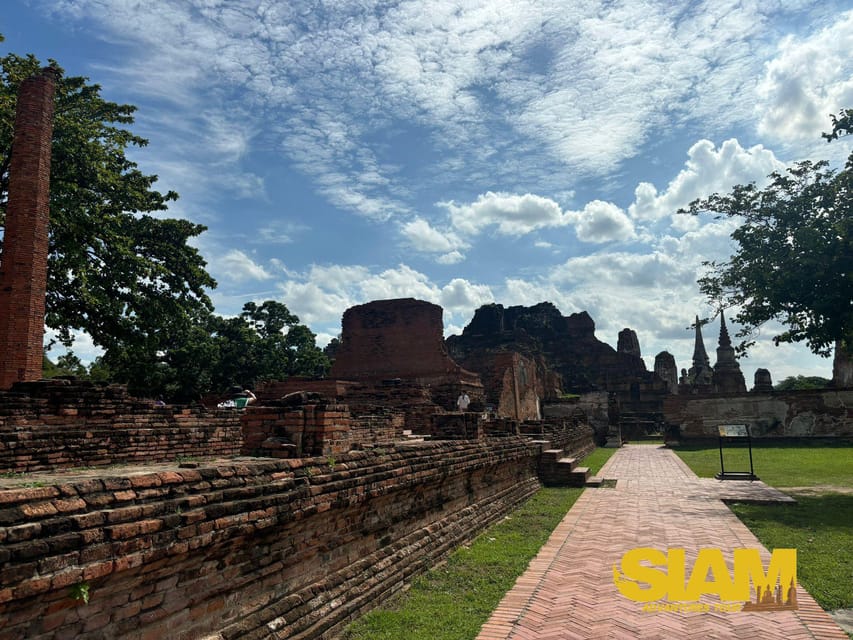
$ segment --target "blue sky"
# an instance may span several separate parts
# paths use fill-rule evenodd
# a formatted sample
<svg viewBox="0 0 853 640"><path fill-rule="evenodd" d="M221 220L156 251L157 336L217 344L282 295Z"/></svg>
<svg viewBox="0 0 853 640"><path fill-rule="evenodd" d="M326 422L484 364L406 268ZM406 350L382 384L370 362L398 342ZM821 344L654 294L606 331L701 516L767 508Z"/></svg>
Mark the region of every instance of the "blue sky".
<svg viewBox="0 0 853 640"><path fill-rule="evenodd" d="M477 1L352 2L180 0L6 0L0 22L1 50L57 59L67 72L101 84L105 98L139 106L134 130L151 144L131 154L145 172L158 174L160 190L175 189L182 197L168 213L205 224L209 229L197 242L219 286L211 295L219 314L236 314L247 300L279 299L313 329L322 345L338 333L345 308L376 299L413 296L443 305L446 333L458 333L482 303L533 304L548 299L567 314L587 309L596 322L596 335L613 346L623 326L636 330L648 365L664 348L674 354L679 367L690 367L693 316L712 312L694 284L704 261L730 256L733 221L673 215L678 208L699 197L764 177L794 160L823 157L837 164L850 152L850 141L826 145L819 133L829 128L828 114L853 106L853 14L847 2L642 2ZM831 376L831 360L813 357L803 346L773 347L768 326L742 366L750 387L755 367L768 367L777 381L790 374ZM95 353L85 335L74 349L85 358ZM718 327L706 329L706 344L713 355Z"/></svg>

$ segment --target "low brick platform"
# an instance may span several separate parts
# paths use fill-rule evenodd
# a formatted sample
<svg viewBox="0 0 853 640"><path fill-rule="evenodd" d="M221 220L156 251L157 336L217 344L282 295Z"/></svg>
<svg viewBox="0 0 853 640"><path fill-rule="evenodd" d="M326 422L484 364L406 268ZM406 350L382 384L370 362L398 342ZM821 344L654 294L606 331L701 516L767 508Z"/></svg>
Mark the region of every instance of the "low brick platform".
<svg viewBox="0 0 853 640"><path fill-rule="evenodd" d="M702 597L712 608L707 612L642 612L642 604L623 597L613 583L613 567L627 550L637 547L686 548L688 566L692 566L700 548L719 547L730 560L733 548L759 548L765 567L771 555L721 501L788 502L791 498L763 483L699 479L672 451L653 445L633 445L618 450L597 476L617 480L615 488L586 489L480 632L480 640L516 639L657 638L738 638L847 640L847 636L799 584L797 588L798 610L770 612L716 612L714 597Z"/></svg>

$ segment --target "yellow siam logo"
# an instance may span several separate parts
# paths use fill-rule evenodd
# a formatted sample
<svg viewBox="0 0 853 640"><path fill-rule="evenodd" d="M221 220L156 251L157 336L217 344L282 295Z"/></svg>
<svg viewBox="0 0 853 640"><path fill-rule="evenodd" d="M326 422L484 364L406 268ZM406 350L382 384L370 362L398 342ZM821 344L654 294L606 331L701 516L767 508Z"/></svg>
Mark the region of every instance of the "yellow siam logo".
<svg viewBox="0 0 853 640"><path fill-rule="evenodd" d="M688 576L685 549L673 547L665 552L653 548L643 547L630 550L622 556L620 567L613 565L613 580L620 593L633 601L645 603L665 599L675 602L696 602L705 594L717 595L721 601L736 602L748 602L742 610L769 610L796 609L796 549L774 549L766 573L757 549L735 549L733 553L733 572L729 571L722 550L713 548L701 549Z"/></svg>

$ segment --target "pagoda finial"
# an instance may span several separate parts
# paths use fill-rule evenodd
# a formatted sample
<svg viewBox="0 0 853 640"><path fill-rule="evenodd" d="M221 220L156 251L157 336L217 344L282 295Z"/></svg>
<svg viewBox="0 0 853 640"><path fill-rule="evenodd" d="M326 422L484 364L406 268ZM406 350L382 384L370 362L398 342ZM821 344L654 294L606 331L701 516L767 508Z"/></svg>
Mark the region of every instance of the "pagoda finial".
<svg viewBox="0 0 853 640"><path fill-rule="evenodd" d="M693 361L694 366L709 366L709 359L704 344L704 342L701 330L701 325L697 314L695 320L695 339Z"/></svg>
<svg viewBox="0 0 853 640"><path fill-rule="evenodd" d="M720 327L719 346L724 347L731 347L731 342L730 338L725 321L724 312L721 308L720 312L721 322Z"/></svg>
<svg viewBox="0 0 853 640"><path fill-rule="evenodd" d="M712 370L704 344L701 329L701 324L697 314L695 318L695 341L692 365L688 372L687 380L689 384L696 386L709 386L712 382Z"/></svg>

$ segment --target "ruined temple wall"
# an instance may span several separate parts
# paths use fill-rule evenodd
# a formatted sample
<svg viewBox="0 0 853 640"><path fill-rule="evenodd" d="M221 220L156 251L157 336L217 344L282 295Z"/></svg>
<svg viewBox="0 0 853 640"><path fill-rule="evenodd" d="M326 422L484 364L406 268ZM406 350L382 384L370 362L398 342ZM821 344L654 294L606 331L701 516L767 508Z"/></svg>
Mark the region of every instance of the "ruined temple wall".
<svg viewBox="0 0 853 640"><path fill-rule="evenodd" d="M535 473L537 448L514 436L491 442L419 443L345 454L333 462L325 458L268 461L246 460L230 464L0 491L3 545L0 557L0 627L11 637L46 639L65 637L190 639L219 632L223 638L329 637L340 631L342 625L402 587L414 575L430 567L539 488ZM85 584L88 588L89 604L72 598Z"/></svg>
<svg viewBox="0 0 853 640"><path fill-rule="evenodd" d="M242 444L240 416L235 410L213 410L175 406L155 407L152 402L144 402L128 397L125 388L120 386L100 387L91 384L75 385L63 380L14 386L22 392L0 393L0 473L19 473L63 469L74 467L173 461L180 456L191 457L227 456L238 454Z"/></svg>
<svg viewBox="0 0 853 640"><path fill-rule="evenodd" d="M820 390L777 392L770 394L733 394L725 396L672 396L664 402L664 414L667 424L679 426L682 439L698 439L717 438L719 424L748 424L753 437L827 437L832 436L853 438L853 389Z"/></svg>
<svg viewBox="0 0 853 640"><path fill-rule="evenodd" d="M342 321L342 343L337 352L330 377L348 380L380 380L388 378L419 379L435 380L438 375L457 379L474 380L476 376L463 370L450 358L444 345L442 311L441 306L414 299L376 301L350 308L344 313Z"/></svg>

